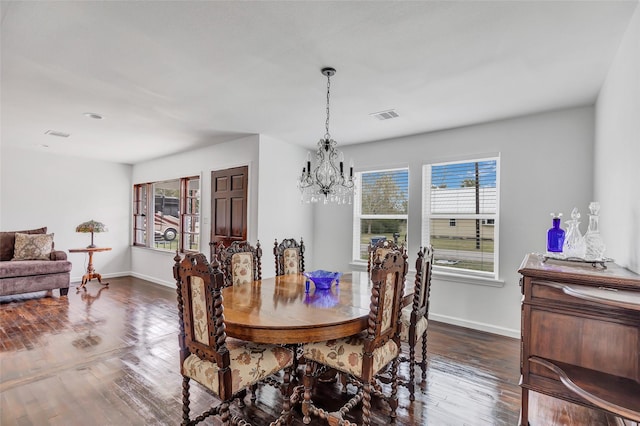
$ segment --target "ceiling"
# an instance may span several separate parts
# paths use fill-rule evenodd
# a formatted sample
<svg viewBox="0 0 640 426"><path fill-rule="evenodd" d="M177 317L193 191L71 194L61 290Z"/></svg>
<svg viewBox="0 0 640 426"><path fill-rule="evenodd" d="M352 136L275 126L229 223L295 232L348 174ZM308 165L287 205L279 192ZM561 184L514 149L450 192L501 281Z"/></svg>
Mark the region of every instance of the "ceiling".
<svg viewBox="0 0 640 426"><path fill-rule="evenodd" d="M261 134L312 149L325 132L326 79L319 70L330 65L338 70L331 80L331 135L341 144L352 144L468 125L552 109L593 104L638 1L374 1L260 1L99 1L22 2L1 1L1 145L132 164L253 134ZM381 122L369 114L394 108L399 117ZM47 129L71 134L67 138L45 135ZM102 121L83 116L87 112L104 115Z"/></svg>

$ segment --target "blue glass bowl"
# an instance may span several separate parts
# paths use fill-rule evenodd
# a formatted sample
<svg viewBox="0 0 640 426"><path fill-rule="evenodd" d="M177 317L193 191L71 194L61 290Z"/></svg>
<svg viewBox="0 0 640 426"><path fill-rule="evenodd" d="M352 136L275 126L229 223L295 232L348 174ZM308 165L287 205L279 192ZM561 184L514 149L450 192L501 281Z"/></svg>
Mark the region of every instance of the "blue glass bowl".
<svg viewBox="0 0 640 426"><path fill-rule="evenodd" d="M338 282L342 274L341 272L335 272L323 270L315 270L317 271L305 272L304 274L307 278L313 282L316 288L321 290L326 289L330 289L334 281Z"/></svg>

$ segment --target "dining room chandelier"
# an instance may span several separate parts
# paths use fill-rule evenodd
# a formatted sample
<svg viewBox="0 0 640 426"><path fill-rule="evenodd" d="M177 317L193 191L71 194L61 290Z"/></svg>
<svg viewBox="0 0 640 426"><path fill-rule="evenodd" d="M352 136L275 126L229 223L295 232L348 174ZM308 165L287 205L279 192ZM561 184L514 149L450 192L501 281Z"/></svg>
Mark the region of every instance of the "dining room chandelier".
<svg viewBox="0 0 640 426"><path fill-rule="evenodd" d="M316 165L312 170L311 153L308 154L306 163L303 167L298 182L298 186L301 192L302 202L313 203L321 201L325 204L330 202L340 204L352 204L355 185L355 179L353 175L353 160L350 161L349 170L349 175L345 177L343 153L336 149L336 141L332 139L329 131L330 113L330 79L336 72L335 68L325 67L321 71L327 78L326 110L325 133L324 137L318 141L316 155Z"/></svg>

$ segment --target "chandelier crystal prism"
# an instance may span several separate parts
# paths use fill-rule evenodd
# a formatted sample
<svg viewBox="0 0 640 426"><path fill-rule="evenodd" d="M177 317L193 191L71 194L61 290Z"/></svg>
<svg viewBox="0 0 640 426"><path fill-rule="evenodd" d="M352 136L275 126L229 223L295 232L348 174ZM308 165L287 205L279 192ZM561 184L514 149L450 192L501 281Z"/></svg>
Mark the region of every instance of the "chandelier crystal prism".
<svg viewBox="0 0 640 426"><path fill-rule="evenodd" d="M298 186L301 192L301 198L303 202L314 203L321 201L325 204L330 202L340 204L352 204L355 187L355 179L353 175L353 161L350 162L349 175L345 177L344 157L342 153L336 149L336 141L332 139L329 131L330 111L330 79L337 71L333 68L328 67L320 70L327 78L325 136L319 140L316 155L316 165L312 170L311 153L308 154L306 163L303 167L301 175L298 181Z"/></svg>

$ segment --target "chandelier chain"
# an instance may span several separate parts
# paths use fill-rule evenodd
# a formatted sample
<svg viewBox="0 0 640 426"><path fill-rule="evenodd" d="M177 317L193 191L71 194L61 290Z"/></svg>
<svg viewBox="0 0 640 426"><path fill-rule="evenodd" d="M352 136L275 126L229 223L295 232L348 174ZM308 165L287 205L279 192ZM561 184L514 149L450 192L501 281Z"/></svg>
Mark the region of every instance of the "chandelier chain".
<svg viewBox="0 0 640 426"><path fill-rule="evenodd" d="M330 74L327 74L327 93L326 97L327 101L326 106L326 118L325 127L326 131L325 135L325 139L328 140L330 139L329 127L330 117Z"/></svg>

